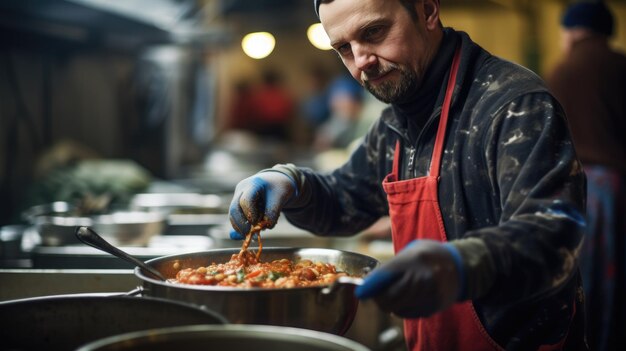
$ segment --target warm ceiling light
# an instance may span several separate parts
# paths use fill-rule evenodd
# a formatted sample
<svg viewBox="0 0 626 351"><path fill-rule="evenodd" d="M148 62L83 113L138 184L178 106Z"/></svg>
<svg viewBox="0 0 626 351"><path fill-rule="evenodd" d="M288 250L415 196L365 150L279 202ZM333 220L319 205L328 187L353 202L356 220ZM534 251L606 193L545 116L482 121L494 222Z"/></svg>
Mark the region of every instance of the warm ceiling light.
<svg viewBox="0 0 626 351"><path fill-rule="evenodd" d="M310 42L317 48L323 50L328 50L332 49L330 44L330 40L321 24L322 23L316 23L308 27L307 36Z"/></svg>
<svg viewBox="0 0 626 351"><path fill-rule="evenodd" d="M261 59L267 57L273 50L275 46L275 39L273 35L267 32L257 32L248 34L243 38L242 43L242 48L245 53L250 57L256 59Z"/></svg>

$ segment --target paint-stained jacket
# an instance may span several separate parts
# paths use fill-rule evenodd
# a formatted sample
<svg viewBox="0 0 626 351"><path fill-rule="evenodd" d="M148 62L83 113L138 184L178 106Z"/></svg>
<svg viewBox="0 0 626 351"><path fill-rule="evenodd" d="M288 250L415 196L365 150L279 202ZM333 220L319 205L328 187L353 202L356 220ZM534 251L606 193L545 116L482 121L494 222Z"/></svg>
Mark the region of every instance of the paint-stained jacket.
<svg viewBox="0 0 626 351"><path fill-rule="evenodd" d="M451 108L439 186L439 201L448 238L459 249L465 265L468 295L474 302L478 315L492 338L507 349L531 350L538 345L556 343L568 334L567 348L576 349L584 347L582 325L582 291L578 274L577 255L583 241L585 178L571 141L563 110L538 77L527 69L493 56L477 45L464 33L447 28L445 39L462 42L462 56ZM288 203L284 213L290 222L319 235L347 236L357 233L388 213L387 199L381 183L391 171L395 144L398 139L402 147L402 173L406 179L425 175L428 169L441 108L442 92L434 110L414 141L410 138L406 125L389 107L385 110L346 164L331 173L323 174L290 165L278 165L278 169L295 177L300 185L298 197ZM448 74L440 84L445 87Z"/></svg>

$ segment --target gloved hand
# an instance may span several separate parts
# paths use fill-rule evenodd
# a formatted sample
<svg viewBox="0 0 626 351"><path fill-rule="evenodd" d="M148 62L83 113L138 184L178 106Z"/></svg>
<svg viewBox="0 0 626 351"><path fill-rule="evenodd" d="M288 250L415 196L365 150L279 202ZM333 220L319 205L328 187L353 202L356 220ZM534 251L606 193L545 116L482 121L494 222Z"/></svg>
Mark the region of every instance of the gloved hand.
<svg viewBox="0 0 626 351"><path fill-rule="evenodd" d="M374 298L379 307L386 312L392 312L402 318L412 318L425 317L447 308L462 297L461 291L464 286L464 274L460 255L455 247L449 244L431 240L415 240L408 245L393 258L365 277L363 285L357 287L355 294L360 299Z"/></svg>
<svg viewBox="0 0 626 351"><path fill-rule="evenodd" d="M235 240L242 240L250 230L251 226L261 222L265 223L268 228L274 227L277 221L283 207L289 200L297 195L297 189L295 180L281 172L268 170L260 172L239 182L235 190L234 195L229 208L229 216L231 224L234 230L230 232L230 237Z"/></svg>

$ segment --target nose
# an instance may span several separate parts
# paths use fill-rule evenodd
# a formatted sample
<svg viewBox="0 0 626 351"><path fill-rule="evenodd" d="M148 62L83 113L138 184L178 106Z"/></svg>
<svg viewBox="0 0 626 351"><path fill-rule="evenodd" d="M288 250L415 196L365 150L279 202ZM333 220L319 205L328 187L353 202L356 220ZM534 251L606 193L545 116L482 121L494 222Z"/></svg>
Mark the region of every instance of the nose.
<svg viewBox="0 0 626 351"><path fill-rule="evenodd" d="M377 60L375 55L373 53L367 46L361 45L353 45L353 53L356 67L361 71L369 69L371 66L375 65Z"/></svg>

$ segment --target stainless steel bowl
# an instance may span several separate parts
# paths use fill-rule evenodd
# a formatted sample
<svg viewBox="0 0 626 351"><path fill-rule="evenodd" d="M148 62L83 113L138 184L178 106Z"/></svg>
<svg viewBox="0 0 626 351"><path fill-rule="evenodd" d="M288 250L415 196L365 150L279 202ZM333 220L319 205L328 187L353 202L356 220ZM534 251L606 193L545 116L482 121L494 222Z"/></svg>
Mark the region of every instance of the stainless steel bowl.
<svg viewBox="0 0 626 351"><path fill-rule="evenodd" d="M228 212L227 203L224 203L221 197L215 194L181 193L144 193L137 194L132 198L130 206L132 209L154 211L161 211L170 212L187 210L192 213L219 213Z"/></svg>
<svg viewBox="0 0 626 351"><path fill-rule="evenodd" d="M146 246L155 235L161 234L165 226L165 218L164 214L156 212L138 211L120 211L93 217L93 222L92 227L104 238L112 244L118 246Z"/></svg>
<svg viewBox="0 0 626 351"><path fill-rule="evenodd" d="M191 326L156 329L113 336L84 345L77 351L87 351L128 350L139 351L148 350L152 351L169 350L201 351L208 350L241 350L272 351L369 351L366 347L354 341L335 335L303 329L260 325L226 325L220 326L209 325L205 326Z"/></svg>
<svg viewBox="0 0 626 351"><path fill-rule="evenodd" d="M93 228L108 241L117 246L147 246L154 236L162 233L165 227L165 217L162 213L154 212L130 211L125 211L88 217L83 217L66 215L44 216L38 216L33 218L36 229L41 239L41 246L83 245L75 236L76 227L84 226Z"/></svg>
<svg viewBox="0 0 626 351"><path fill-rule="evenodd" d="M35 219L40 216L68 216L72 213L76 213L77 207L71 203L60 201L52 202L52 203L37 205L30 208L22 213L22 218L34 224Z"/></svg>
<svg viewBox="0 0 626 351"><path fill-rule="evenodd" d="M144 193L142 194L136 194L131 201L130 205L130 209L143 211L160 212L164 214L166 218L168 233L174 235L196 235L199 233L204 233L210 228L224 223L228 223L228 202L223 198L216 194L182 193Z"/></svg>
<svg viewBox="0 0 626 351"><path fill-rule="evenodd" d="M354 285L340 285L333 289L325 289L321 287L286 288L238 288L176 284L155 280L137 267L134 274L143 281L144 295L183 301L205 307L222 315L232 323L241 324L274 325L309 329L341 335L349 329L356 314L359 301L354 295ZM360 275L377 267L379 263L376 259L357 253L331 249L305 248L263 248L261 260L268 261L285 258L296 261L306 259L334 264L338 270L354 275ZM162 257L146 261L148 265L152 266L167 278L174 278L179 269L207 266L213 262L220 263L226 262L240 249L220 249L215 250Z"/></svg>
<svg viewBox="0 0 626 351"><path fill-rule="evenodd" d="M76 238L74 234L77 226L91 226L93 222L92 218L88 217L60 216L38 216L33 219L35 227L41 239L41 246L54 246L77 245L81 242Z"/></svg>

